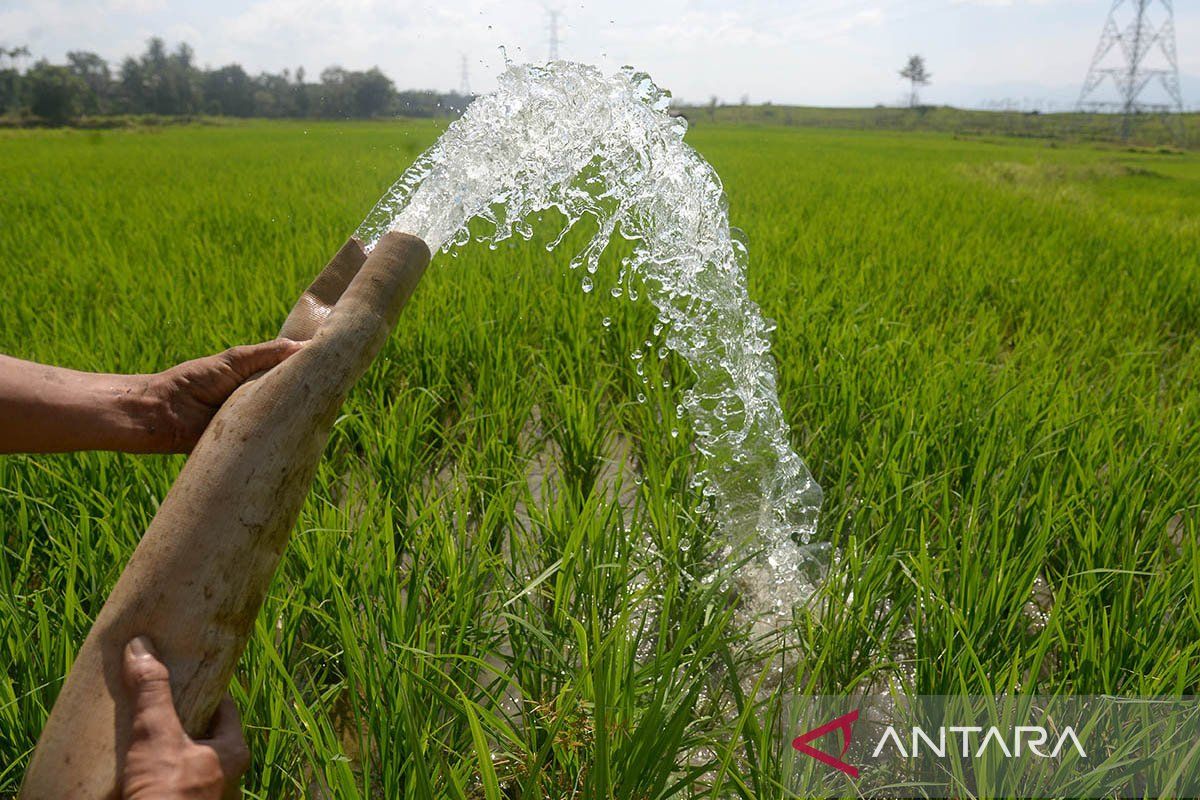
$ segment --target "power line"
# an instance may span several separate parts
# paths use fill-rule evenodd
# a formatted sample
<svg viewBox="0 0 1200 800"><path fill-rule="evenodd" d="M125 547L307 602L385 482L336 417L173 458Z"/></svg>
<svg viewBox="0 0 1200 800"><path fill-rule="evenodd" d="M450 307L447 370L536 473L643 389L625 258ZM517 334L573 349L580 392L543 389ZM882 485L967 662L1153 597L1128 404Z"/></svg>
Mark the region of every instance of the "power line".
<svg viewBox="0 0 1200 800"><path fill-rule="evenodd" d="M1129 136L1134 115L1146 113L1182 113L1183 108L1176 54L1176 41L1172 0L1114 0L1082 88L1078 103L1079 110L1118 112L1123 115L1122 132ZM1150 103L1142 100L1142 93L1155 81L1161 85L1168 97L1167 102ZM1092 98L1109 77L1120 98L1115 102L1098 101ZM1122 60L1110 66L1109 54L1119 51ZM1159 66L1148 66L1155 54L1160 57Z"/></svg>

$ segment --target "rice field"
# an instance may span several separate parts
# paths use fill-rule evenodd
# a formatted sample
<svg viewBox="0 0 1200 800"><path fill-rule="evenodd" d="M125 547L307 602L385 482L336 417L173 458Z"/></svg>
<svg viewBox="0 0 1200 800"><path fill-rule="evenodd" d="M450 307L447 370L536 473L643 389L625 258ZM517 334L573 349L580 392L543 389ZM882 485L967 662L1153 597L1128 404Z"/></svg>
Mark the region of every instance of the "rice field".
<svg viewBox="0 0 1200 800"><path fill-rule="evenodd" d="M649 359L646 385L629 356L654 335L647 304L580 289L567 244L547 253L556 225L548 219L534 237L437 257L382 356L349 398L233 686L254 760L243 787L247 798L541 798L792 797L779 758L793 735L779 719L790 698L894 686L916 694L1200 694L1200 158L1197 154L951 135L711 125L688 135L724 178L733 222L749 239L751 293L778 325L773 346L793 442L826 492L820 537L834 546L827 576L785 629L765 637L738 614L739 591L709 577L721 540L690 481L699 466L686 426L673 437L675 408L690 376L676 358ZM439 133L434 123L256 123L149 130L0 132L0 352L81 369L136 373L274 335L294 298L397 176ZM0 797L13 794L77 647L182 463L182 458L87 454L0 458Z"/></svg>

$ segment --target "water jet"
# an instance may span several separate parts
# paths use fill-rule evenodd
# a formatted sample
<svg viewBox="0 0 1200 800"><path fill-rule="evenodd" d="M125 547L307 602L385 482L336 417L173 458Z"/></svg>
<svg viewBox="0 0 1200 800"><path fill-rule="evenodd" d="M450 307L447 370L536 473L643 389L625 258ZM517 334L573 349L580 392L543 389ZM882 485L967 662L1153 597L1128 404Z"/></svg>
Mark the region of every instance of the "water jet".
<svg viewBox="0 0 1200 800"><path fill-rule="evenodd" d="M435 250L450 252L472 240L468 223L477 222L477 237L493 247L512 237L533 238L532 217L554 209L566 220L551 249L579 224L596 226L589 242L570 262L586 293L594 289L601 257L616 234L633 243L633 253L621 260L613 294L636 300L642 294L658 313L654 334L686 361L696 379L682 395L677 414L689 417L703 465L698 481L722 541L720 555L730 563L754 556L738 577L749 614L774 627L790 618L793 607L808 600L825 556L823 544L813 542L823 493L790 443L790 430L778 397L769 337L774 327L749 295L747 280L748 249L743 232L731 227L723 184L713 167L684 141L688 121L670 114L671 96L643 73L627 67L607 76L593 66L559 61L546 65L509 65L494 92L478 97L431 148L418 158L378 203L355 234L368 246L389 230L404 230L419 236Z"/></svg>

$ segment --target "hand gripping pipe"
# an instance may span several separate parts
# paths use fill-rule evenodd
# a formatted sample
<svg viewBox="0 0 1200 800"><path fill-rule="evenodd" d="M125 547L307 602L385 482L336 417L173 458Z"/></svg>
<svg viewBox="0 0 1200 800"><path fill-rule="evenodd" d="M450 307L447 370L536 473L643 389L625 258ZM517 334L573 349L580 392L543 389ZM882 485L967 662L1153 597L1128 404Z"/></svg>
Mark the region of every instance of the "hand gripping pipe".
<svg viewBox="0 0 1200 800"><path fill-rule="evenodd" d="M309 343L280 365L243 385L225 402L197 444L99 614L70 671L35 750L20 795L23 800L97 800L117 797L123 758L129 743L131 715L122 676L122 649L135 635L149 635L168 668L176 707L186 732L203 737L243 650L312 481L329 432L348 391L378 354L432 256L424 242L413 236L389 232L367 257L357 241L348 240L299 300L284 323L281 336Z"/></svg>

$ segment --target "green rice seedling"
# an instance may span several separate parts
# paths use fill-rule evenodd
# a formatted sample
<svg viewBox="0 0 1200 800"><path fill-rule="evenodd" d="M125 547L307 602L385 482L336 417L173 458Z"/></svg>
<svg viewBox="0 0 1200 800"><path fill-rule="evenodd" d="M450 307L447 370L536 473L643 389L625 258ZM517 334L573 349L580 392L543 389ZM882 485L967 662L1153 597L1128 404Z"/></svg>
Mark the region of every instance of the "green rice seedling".
<svg viewBox="0 0 1200 800"><path fill-rule="evenodd" d="M827 493L819 535L828 544L826 577L782 629L767 637L742 620L715 529L693 480L704 463L676 407L691 378L675 356L659 357L652 308L605 291L625 246L615 242L589 294L566 265L582 231L548 254L554 220L546 219L534 238L438 255L383 355L348 400L233 685L254 760L244 786L249 798L793 797L783 758L793 697L893 688L912 693L1186 694L1200 692L1200 344L1200 164L1195 155L929 133L700 125L688 138L717 168L749 245L750 293L777 323L773 351L793 443ZM0 132L0 250L8 292L0 310L0 352L83 369L140 372L273 334L295 295L389 184L439 132L430 122L268 123L103 132ZM0 796L12 795L77 647L183 460L92 453L0 459Z"/></svg>

